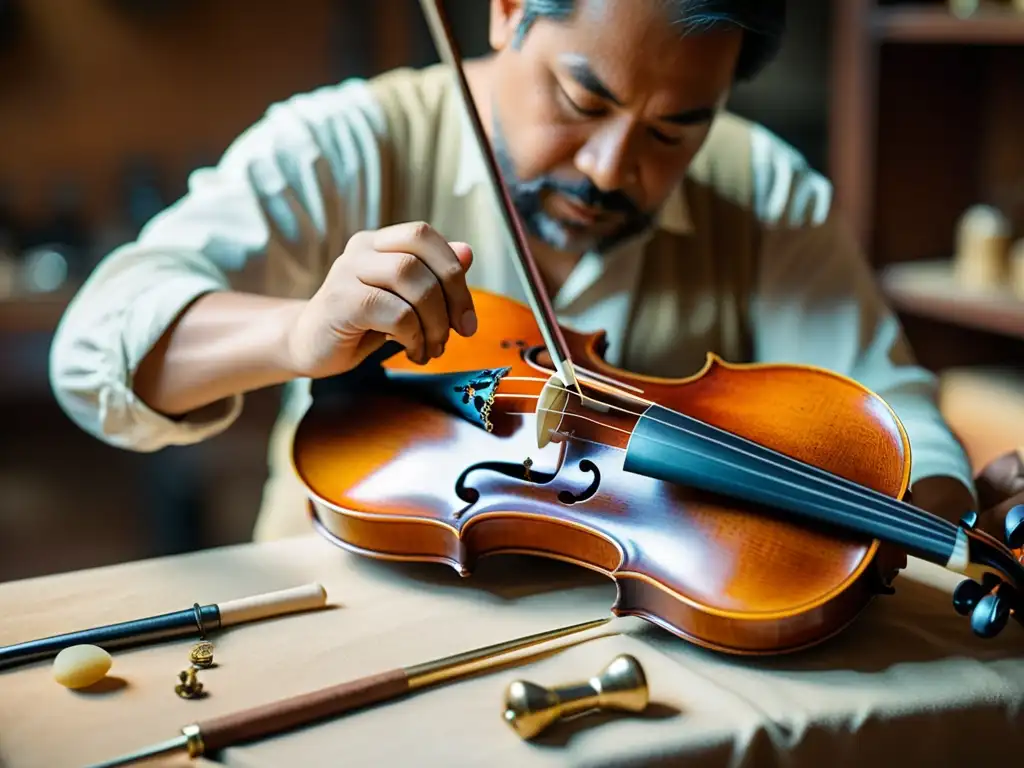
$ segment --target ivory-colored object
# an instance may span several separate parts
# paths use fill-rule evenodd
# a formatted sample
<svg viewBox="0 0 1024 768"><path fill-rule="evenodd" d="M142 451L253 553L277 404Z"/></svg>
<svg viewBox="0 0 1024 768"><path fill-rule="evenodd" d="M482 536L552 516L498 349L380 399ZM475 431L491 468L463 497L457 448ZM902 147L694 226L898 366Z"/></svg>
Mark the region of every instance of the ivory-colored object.
<svg viewBox="0 0 1024 768"><path fill-rule="evenodd" d="M297 612L305 611L323 607L327 597L325 588L317 582L297 587L221 603L219 607L221 626L225 627L241 623Z"/></svg>
<svg viewBox="0 0 1024 768"><path fill-rule="evenodd" d="M68 688L75 689L87 687L98 682L106 676L112 665L112 659L109 653L98 646L85 644L71 646L58 653L53 662L53 676L57 683Z"/></svg>
<svg viewBox="0 0 1024 768"><path fill-rule="evenodd" d="M1022 300L1024 300L1024 238L1020 238L1011 248L1009 258L1010 284L1015 295ZM1019 0L1023 4L1024 0Z"/></svg>
<svg viewBox="0 0 1024 768"><path fill-rule="evenodd" d="M965 212L958 223L957 242L955 261L955 277L963 286L976 289L987 289L1003 285L1008 277L1008 258L1012 228L1006 216L997 208L987 205L974 205Z"/></svg>

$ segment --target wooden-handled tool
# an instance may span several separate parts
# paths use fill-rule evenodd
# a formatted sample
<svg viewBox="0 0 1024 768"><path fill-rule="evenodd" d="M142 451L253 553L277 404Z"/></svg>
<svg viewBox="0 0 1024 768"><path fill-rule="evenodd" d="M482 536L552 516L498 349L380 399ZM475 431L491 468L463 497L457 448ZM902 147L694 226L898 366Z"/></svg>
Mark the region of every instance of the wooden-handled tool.
<svg viewBox="0 0 1024 768"><path fill-rule="evenodd" d="M496 666L504 662L506 654L607 624L612 618L605 618L543 632L413 666L398 668L355 680L185 726L177 737L90 767L112 768L165 754L184 751L192 758L212 754L229 747L274 735L321 720L401 696L413 691Z"/></svg>
<svg viewBox="0 0 1024 768"><path fill-rule="evenodd" d="M558 720L592 710L611 709L637 713L645 710L649 701L649 693L645 674L639 662L632 655L624 654L617 657L598 675L586 681L552 688L547 688L528 681L516 681L510 684L506 692L504 718L516 733L526 740L532 739Z"/></svg>

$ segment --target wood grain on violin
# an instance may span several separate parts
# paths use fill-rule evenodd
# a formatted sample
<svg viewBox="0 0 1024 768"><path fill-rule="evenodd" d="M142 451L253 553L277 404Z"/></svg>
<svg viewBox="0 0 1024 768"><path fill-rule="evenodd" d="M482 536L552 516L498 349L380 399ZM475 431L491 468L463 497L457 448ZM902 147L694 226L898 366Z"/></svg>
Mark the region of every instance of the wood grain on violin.
<svg viewBox="0 0 1024 768"><path fill-rule="evenodd" d="M597 390L594 396L611 407L595 409L554 382L531 311L509 299L478 291L473 293L481 328L471 339L452 335L443 357L416 367L402 353L333 379L314 382L314 400L295 435L294 466L310 495L317 523L342 547L373 557L444 562L467 574L479 556L501 552L527 553L571 561L611 576L620 585L616 613L638 615L701 644L730 652L781 652L816 643L847 625L901 565L901 557L881 557L879 540L785 519L765 507L623 469L643 409ZM630 375L606 365L600 357L602 335L579 335L563 328L581 381L589 383L608 375L643 398L815 465L894 499L907 489L910 458L906 438L897 419L879 398L848 379L811 368L773 365L733 366L713 360L700 375L678 382ZM565 395L561 411L536 412L545 386ZM545 429L552 440L539 449Z"/></svg>
<svg viewBox="0 0 1024 768"><path fill-rule="evenodd" d="M955 525L904 502L912 466L908 438L896 415L880 397L845 376L808 366L773 364L731 365L711 356L701 373L684 380L653 379L617 369L603 361L603 334L581 335L559 325L472 99L447 17L437 0L420 0L436 44L453 73L515 251L515 261L530 307L479 290L473 293L480 329L470 339L452 335L443 355L422 366L411 365L393 341L352 371L312 383L313 402L294 435L293 466L308 492L315 525L332 542L365 556L446 563L468 575L478 557L501 552L527 553L570 561L606 574L619 586L614 612L640 616L695 643L730 653L781 653L813 645L843 629L889 583L911 554L973 577L958 587L953 606L982 638L997 634L1012 617L1024 624L1024 567L1009 548L1024 545L1024 506L1011 510L1006 522L1006 545L975 527L976 517Z"/></svg>

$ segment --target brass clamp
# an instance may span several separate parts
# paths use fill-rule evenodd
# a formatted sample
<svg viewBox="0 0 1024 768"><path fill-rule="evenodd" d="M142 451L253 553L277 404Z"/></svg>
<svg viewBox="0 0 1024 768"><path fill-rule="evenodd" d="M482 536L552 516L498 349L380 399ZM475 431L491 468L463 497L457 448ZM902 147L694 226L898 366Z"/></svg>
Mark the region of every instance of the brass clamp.
<svg viewBox="0 0 1024 768"><path fill-rule="evenodd" d="M503 718L518 735L527 740L534 738L558 720L590 711L606 709L635 713L645 710L649 702L649 692L646 677L641 665L633 655L624 654L618 656L596 676L586 681L549 688L527 681L518 680L511 683L506 690Z"/></svg>

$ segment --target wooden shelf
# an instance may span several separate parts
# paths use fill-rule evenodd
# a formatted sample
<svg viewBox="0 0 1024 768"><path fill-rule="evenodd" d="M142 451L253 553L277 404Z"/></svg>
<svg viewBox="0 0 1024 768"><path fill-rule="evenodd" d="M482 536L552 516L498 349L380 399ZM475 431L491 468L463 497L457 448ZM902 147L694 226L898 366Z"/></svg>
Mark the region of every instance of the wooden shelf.
<svg viewBox="0 0 1024 768"><path fill-rule="evenodd" d="M1024 302L1009 290L970 291L955 281L952 261L930 261L895 264L882 271L880 278L883 291L895 308L910 313L962 326L1024 339Z"/></svg>
<svg viewBox="0 0 1024 768"><path fill-rule="evenodd" d="M978 45L1024 45L1024 13L1011 10L985 10L969 17L958 17L952 14L943 6L925 5L921 6L901 6L878 8L871 13L871 25L875 39L885 42Z"/></svg>

